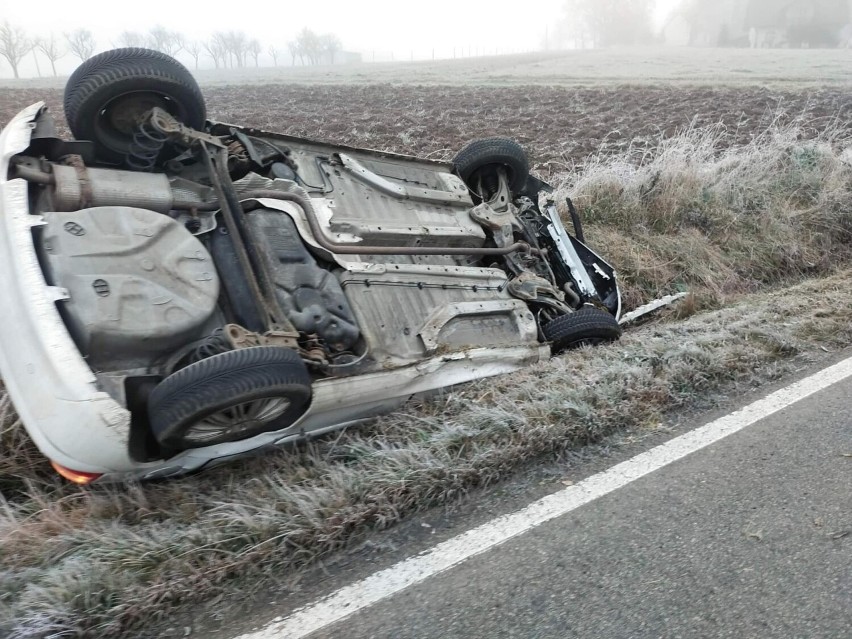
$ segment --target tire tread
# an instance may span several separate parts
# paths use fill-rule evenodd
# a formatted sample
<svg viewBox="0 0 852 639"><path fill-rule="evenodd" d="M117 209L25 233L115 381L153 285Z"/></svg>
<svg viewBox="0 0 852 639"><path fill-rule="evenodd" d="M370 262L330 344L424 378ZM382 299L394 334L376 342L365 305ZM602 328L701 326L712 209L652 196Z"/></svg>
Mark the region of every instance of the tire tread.
<svg viewBox="0 0 852 639"><path fill-rule="evenodd" d="M621 337L622 330L614 316L608 312L597 308L587 306L573 313L556 318L543 327L543 331L547 340L553 343L552 351L557 354L585 340L615 341Z"/></svg>
<svg viewBox="0 0 852 639"><path fill-rule="evenodd" d="M63 105L66 112L68 111L69 101L73 96L75 87L87 76L100 67L120 63L126 60L140 61L149 60L181 64L163 52L141 47L124 47L103 52L92 57L85 61L74 70L66 83L63 101Z"/></svg>
<svg viewBox="0 0 852 639"><path fill-rule="evenodd" d="M279 347L261 346L230 351L194 363L172 374L155 387L149 398L149 419L154 436L164 445L173 445L180 429L211 408L216 410L235 404L265 396L280 394L293 400L293 408L285 416L300 412L310 399L311 377L297 352Z"/></svg>
<svg viewBox="0 0 852 639"><path fill-rule="evenodd" d="M458 175L466 182L477 169L489 164L504 164L509 166L513 173L510 188L516 192L521 190L525 185L530 169L528 158L522 147L514 140L503 137L491 137L472 141L459 151L452 161Z"/></svg>

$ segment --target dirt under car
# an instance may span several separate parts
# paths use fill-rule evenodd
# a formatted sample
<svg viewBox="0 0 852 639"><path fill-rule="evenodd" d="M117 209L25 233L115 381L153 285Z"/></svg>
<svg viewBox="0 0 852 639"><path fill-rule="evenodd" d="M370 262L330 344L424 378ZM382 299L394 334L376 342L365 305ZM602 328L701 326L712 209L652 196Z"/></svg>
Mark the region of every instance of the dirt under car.
<svg viewBox="0 0 852 639"><path fill-rule="evenodd" d="M80 483L171 476L348 425L396 408L413 395L517 369L574 346L614 340L620 336L621 299L614 269L585 244L575 215L573 235L562 225L550 187L532 176L523 150L509 139L492 138L471 142L449 164L307 140L208 121L201 92L188 70L168 56L144 49L117 49L88 59L70 78L65 91L65 113L75 140L58 139L51 117L40 103L23 110L0 135L0 286L5 302L0 309L0 366L6 386L31 437L62 475Z"/></svg>

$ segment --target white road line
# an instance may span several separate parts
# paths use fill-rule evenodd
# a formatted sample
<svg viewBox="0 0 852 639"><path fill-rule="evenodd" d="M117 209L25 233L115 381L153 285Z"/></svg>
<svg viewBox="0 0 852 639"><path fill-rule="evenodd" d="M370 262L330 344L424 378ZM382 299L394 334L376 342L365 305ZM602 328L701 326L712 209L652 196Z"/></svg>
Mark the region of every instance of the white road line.
<svg viewBox="0 0 852 639"><path fill-rule="evenodd" d="M741 430L806 398L852 375L852 357L780 390L739 410L680 436L567 488L543 498L514 513L502 516L440 544L431 549L343 588L258 631L242 635L234 639L300 639L469 559L549 521L616 490L669 464Z"/></svg>

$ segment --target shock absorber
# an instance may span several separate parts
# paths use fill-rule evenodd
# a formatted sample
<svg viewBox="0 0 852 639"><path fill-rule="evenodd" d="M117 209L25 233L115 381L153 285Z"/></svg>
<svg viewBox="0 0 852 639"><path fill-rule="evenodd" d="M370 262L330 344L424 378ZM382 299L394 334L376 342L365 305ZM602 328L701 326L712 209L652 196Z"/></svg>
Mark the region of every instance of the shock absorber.
<svg viewBox="0 0 852 639"><path fill-rule="evenodd" d="M126 163L128 167L141 171L149 172L153 169L162 150L170 136L154 126L151 121L151 114L149 113L144 118L137 128L134 134L126 156Z"/></svg>

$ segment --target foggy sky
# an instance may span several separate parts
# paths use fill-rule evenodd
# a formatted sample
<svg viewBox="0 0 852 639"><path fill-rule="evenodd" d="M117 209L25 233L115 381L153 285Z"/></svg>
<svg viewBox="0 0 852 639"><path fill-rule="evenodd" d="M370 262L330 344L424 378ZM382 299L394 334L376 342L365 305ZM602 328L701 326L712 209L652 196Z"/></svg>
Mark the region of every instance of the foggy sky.
<svg viewBox="0 0 852 639"><path fill-rule="evenodd" d="M54 33L61 38L62 33L81 27L92 30L98 43L98 51L111 48L110 40L125 30L143 32L157 24L182 32L190 39L204 40L214 31L240 30L262 42L265 51L270 44L286 51L286 44L304 26L320 33L330 32L340 36L345 50L362 52L367 62L376 50L378 59L386 59L392 51L396 60L430 59L434 47L436 58L452 57L453 47L492 52L499 47L503 52L533 50L541 47L547 26L555 24L562 16L562 0L525 0L521 2L502 0L431 0L416 3L399 0L325 0L321 2L304 2L257 0L239 3L148 0L141 3L122 3L115 0L40 0L33 2L18 0L0 0L0 19L24 28L32 35ZM69 73L80 61L69 55L57 62L59 73ZM29 54L21 66L22 78L36 73ZM658 19L678 0L658 0ZM11 70L4 60L0 60L0 77L12 77ZM41 59L42 74L47 75L48 61ZM231 6L228 12L212 9L221 5ZM271 64L265 54L260 63Z"/></svg>

